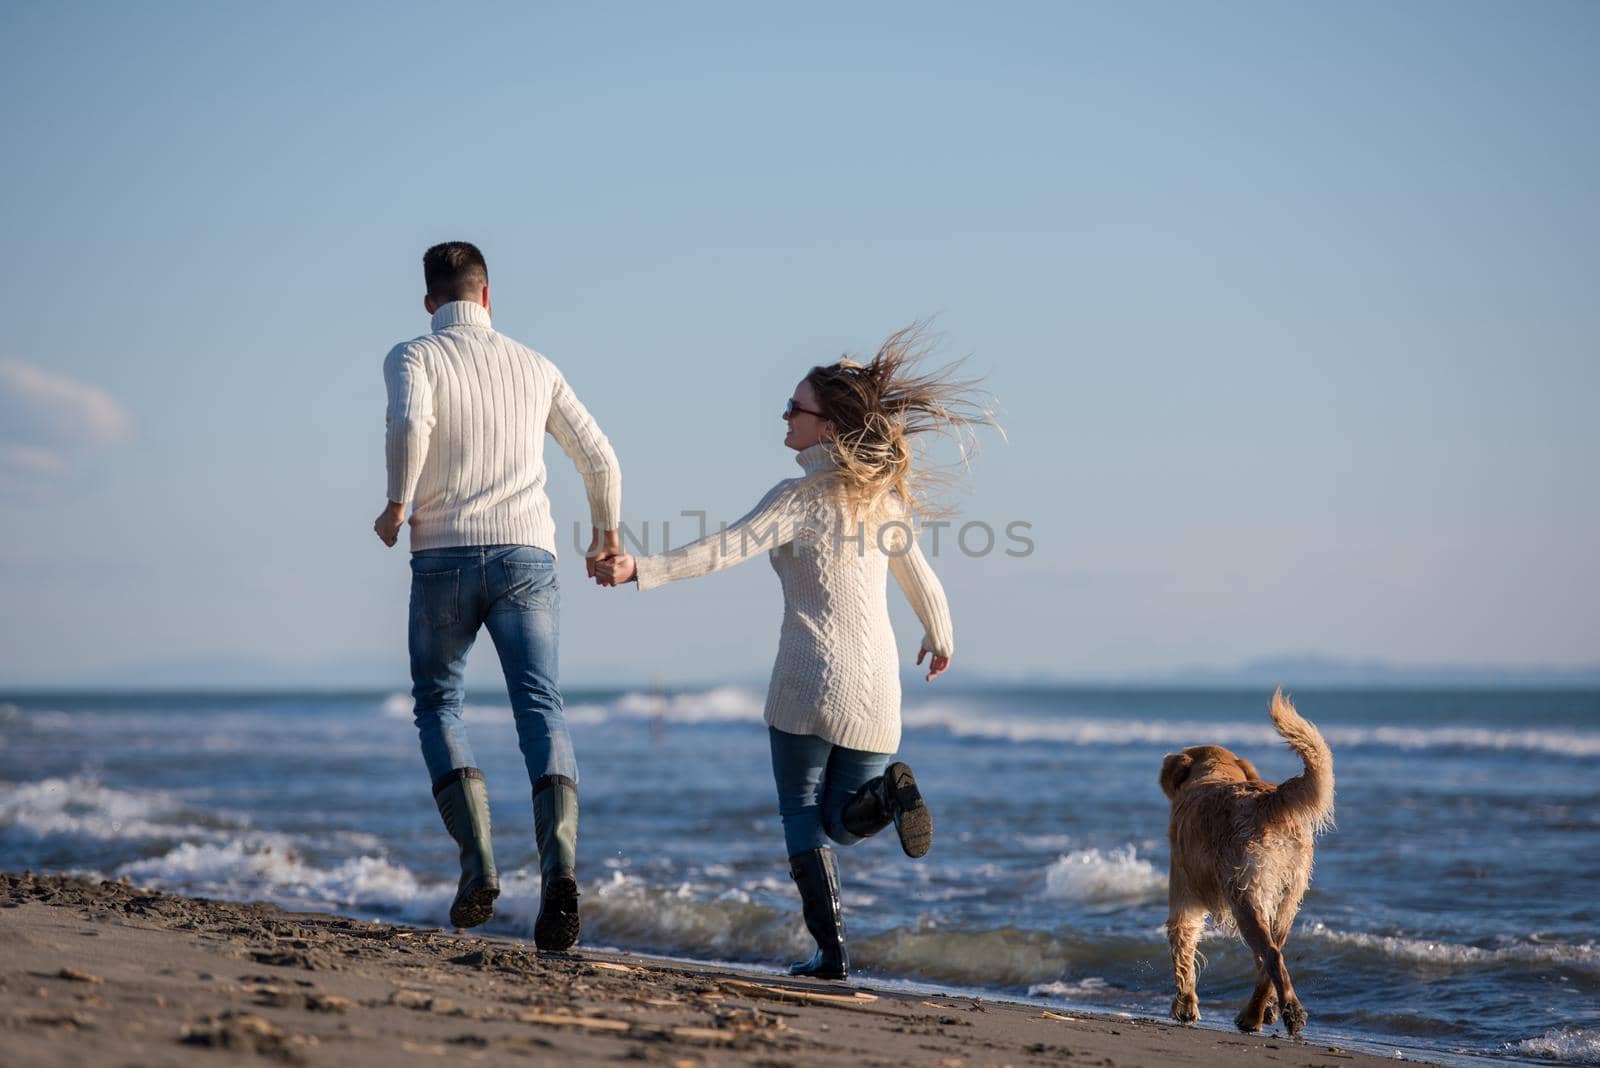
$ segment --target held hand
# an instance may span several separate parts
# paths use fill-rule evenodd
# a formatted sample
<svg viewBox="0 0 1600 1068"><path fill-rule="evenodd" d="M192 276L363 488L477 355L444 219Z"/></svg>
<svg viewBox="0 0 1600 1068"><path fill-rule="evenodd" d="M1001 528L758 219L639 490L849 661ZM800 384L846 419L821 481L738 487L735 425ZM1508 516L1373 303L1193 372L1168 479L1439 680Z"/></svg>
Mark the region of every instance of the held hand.
<svg viewBox="0 0 1600 1068"><path fill-rule="evenodd" d="M393 547L397 542L400 529L404 524L404 504L390 501L374 522L373 529L380 540L388 547Z"/></svg>
<svg viewBox="0 0 1600 1068"><path fill-rule="evenodd" d="M635 559L626 553L595 561L596 583L603 586L613 586L635 580L637 576Z"/></svg>
<svg viewBox="0 0 1600 1068"><path fill-rule="evenodd" d="M592 529L591 543L586 554L586 569L588 577L597 578L596 567L599 560L617 556L621 551L619 531L613 530L602 532L598 527Z"/></svg>
<svg viewBox="0 0 1600 1068"><path fill-rule="evenodd" d="M931 659L925 681L931 681L938 676L948 670L951 661L951 657L935 654L931 654L926 647L921 647L915 663L920 666L925 658L931 655Z"/></svg>

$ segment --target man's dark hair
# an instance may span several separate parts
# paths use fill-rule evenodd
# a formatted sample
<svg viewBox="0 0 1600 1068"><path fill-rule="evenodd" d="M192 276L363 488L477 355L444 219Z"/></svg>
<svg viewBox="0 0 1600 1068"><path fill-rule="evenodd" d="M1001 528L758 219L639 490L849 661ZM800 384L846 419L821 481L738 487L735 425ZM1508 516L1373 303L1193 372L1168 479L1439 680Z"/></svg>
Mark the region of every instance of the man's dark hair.
<svg viewBox="0 0 1600 1068"><path fill-rule="evenodd" d="M431 246L424 255L423 263L427 292L436 302L445 303L458 300L477 300L488 281L486 262L480 250L473 244L466 242L447 242Z"/></svg>

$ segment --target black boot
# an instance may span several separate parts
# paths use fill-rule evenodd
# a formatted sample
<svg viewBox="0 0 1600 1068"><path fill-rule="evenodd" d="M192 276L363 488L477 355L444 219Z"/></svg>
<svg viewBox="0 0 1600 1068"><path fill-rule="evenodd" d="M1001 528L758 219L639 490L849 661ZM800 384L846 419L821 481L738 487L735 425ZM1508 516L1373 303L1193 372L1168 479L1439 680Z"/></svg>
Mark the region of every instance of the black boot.
<svg viewBox="0 0 1600 1068"><path fill-rule="evenodd" d="M577 942L580 931L578 904L579 891L575 873L578 818L578 797L575 783L563 775L547 775L535 782L533 798L536 840L540 856L542 880L541 906L534 927L534 938L537 949L558 952L568 950Z"/></svg>
<svg viewBox="0 0 1600 1068"><path fill-rule="evenodd" d="M917 858L924 857L931 847L933 824L931 813L922 798L911 769L904 763L894 762L887 767L883 775L871 780L846 802L841 818L845 831L861 837L867 837L877 833L891 822L895 824L902 847L907 856Z"/></svg>
<svg viewBox="0 0 1600 1068"><path fill-rule="evenodd" d="M456 895L450 910L450 923L458 928L469 928L484 924L493 914L493 904L500 891L492 849L489 805L483 774L479 768L466 767L453 770L433 782L433 794L445 826L460 848L461 874Z"/></svg>
<svg viewBox="0 0 1600 1068"><path fill-rule="evenodd" d="M840 887L834 852L828 848L818 848L790 856L791 874L800 892L806 927L819 946L810 960L793 964L788 970L791 975L840 980L847 978L849 968L840 900Z"/></svg>

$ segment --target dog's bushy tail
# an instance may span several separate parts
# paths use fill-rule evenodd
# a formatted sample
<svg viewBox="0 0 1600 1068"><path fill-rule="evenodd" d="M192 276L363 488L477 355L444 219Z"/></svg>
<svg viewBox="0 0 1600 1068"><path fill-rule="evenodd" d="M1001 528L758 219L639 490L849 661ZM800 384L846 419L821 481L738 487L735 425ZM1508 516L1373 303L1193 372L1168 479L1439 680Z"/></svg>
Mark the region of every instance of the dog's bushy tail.
<svg viewBox="0 0 1600 1068"><path fill-rule="evenodd" d="M1304 772L1281 783L1271 798L1268 808L1283 817L1308 821L1314 833L1319 833L1333 826L1334 782L1332 754L1317 728L1299 714L1280 689L1272 697L1270 713L1278 732L1301 757L1305 766Z"/></svg>

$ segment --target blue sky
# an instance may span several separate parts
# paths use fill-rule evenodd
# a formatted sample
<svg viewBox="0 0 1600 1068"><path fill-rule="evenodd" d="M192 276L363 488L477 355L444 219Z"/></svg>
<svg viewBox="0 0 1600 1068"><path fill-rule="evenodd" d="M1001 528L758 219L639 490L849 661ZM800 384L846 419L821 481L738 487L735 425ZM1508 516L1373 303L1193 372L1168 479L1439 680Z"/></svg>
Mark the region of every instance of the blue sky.
<svg viewBox="0 0 1600 1068"><path fill-rule="evenodd" d="M610 435L625 465L625 511L635 523L697 508L731 520L792 468L777 412L804 369L935 314L946 352L988 374L1008 437L988 439L959 505L967 521L1031 522L1036 551L1025 559L940 554L959 641L955 676L1123 676L1293 652L1417 662L1572 664L1600 659L1600 439L1591 410L1600 385L1599 6L1416 2L1323 4L763 5L19 6L0 45L1 229L0 286L0 685L149 680L404 683L405 555L381 549L368 528L383 496L381 358L395 341L424 332L419 253L435 240L473 239L489 257L498 326L555 359ZM762 679L776 643L779 591L766 563L649 595L585 587L576 553L565 553L563 664L570 683ZM581 485L557 455L551 495L560 523L583 517ZM902 646L914 652L915 624L897 605Z"/></svg>

